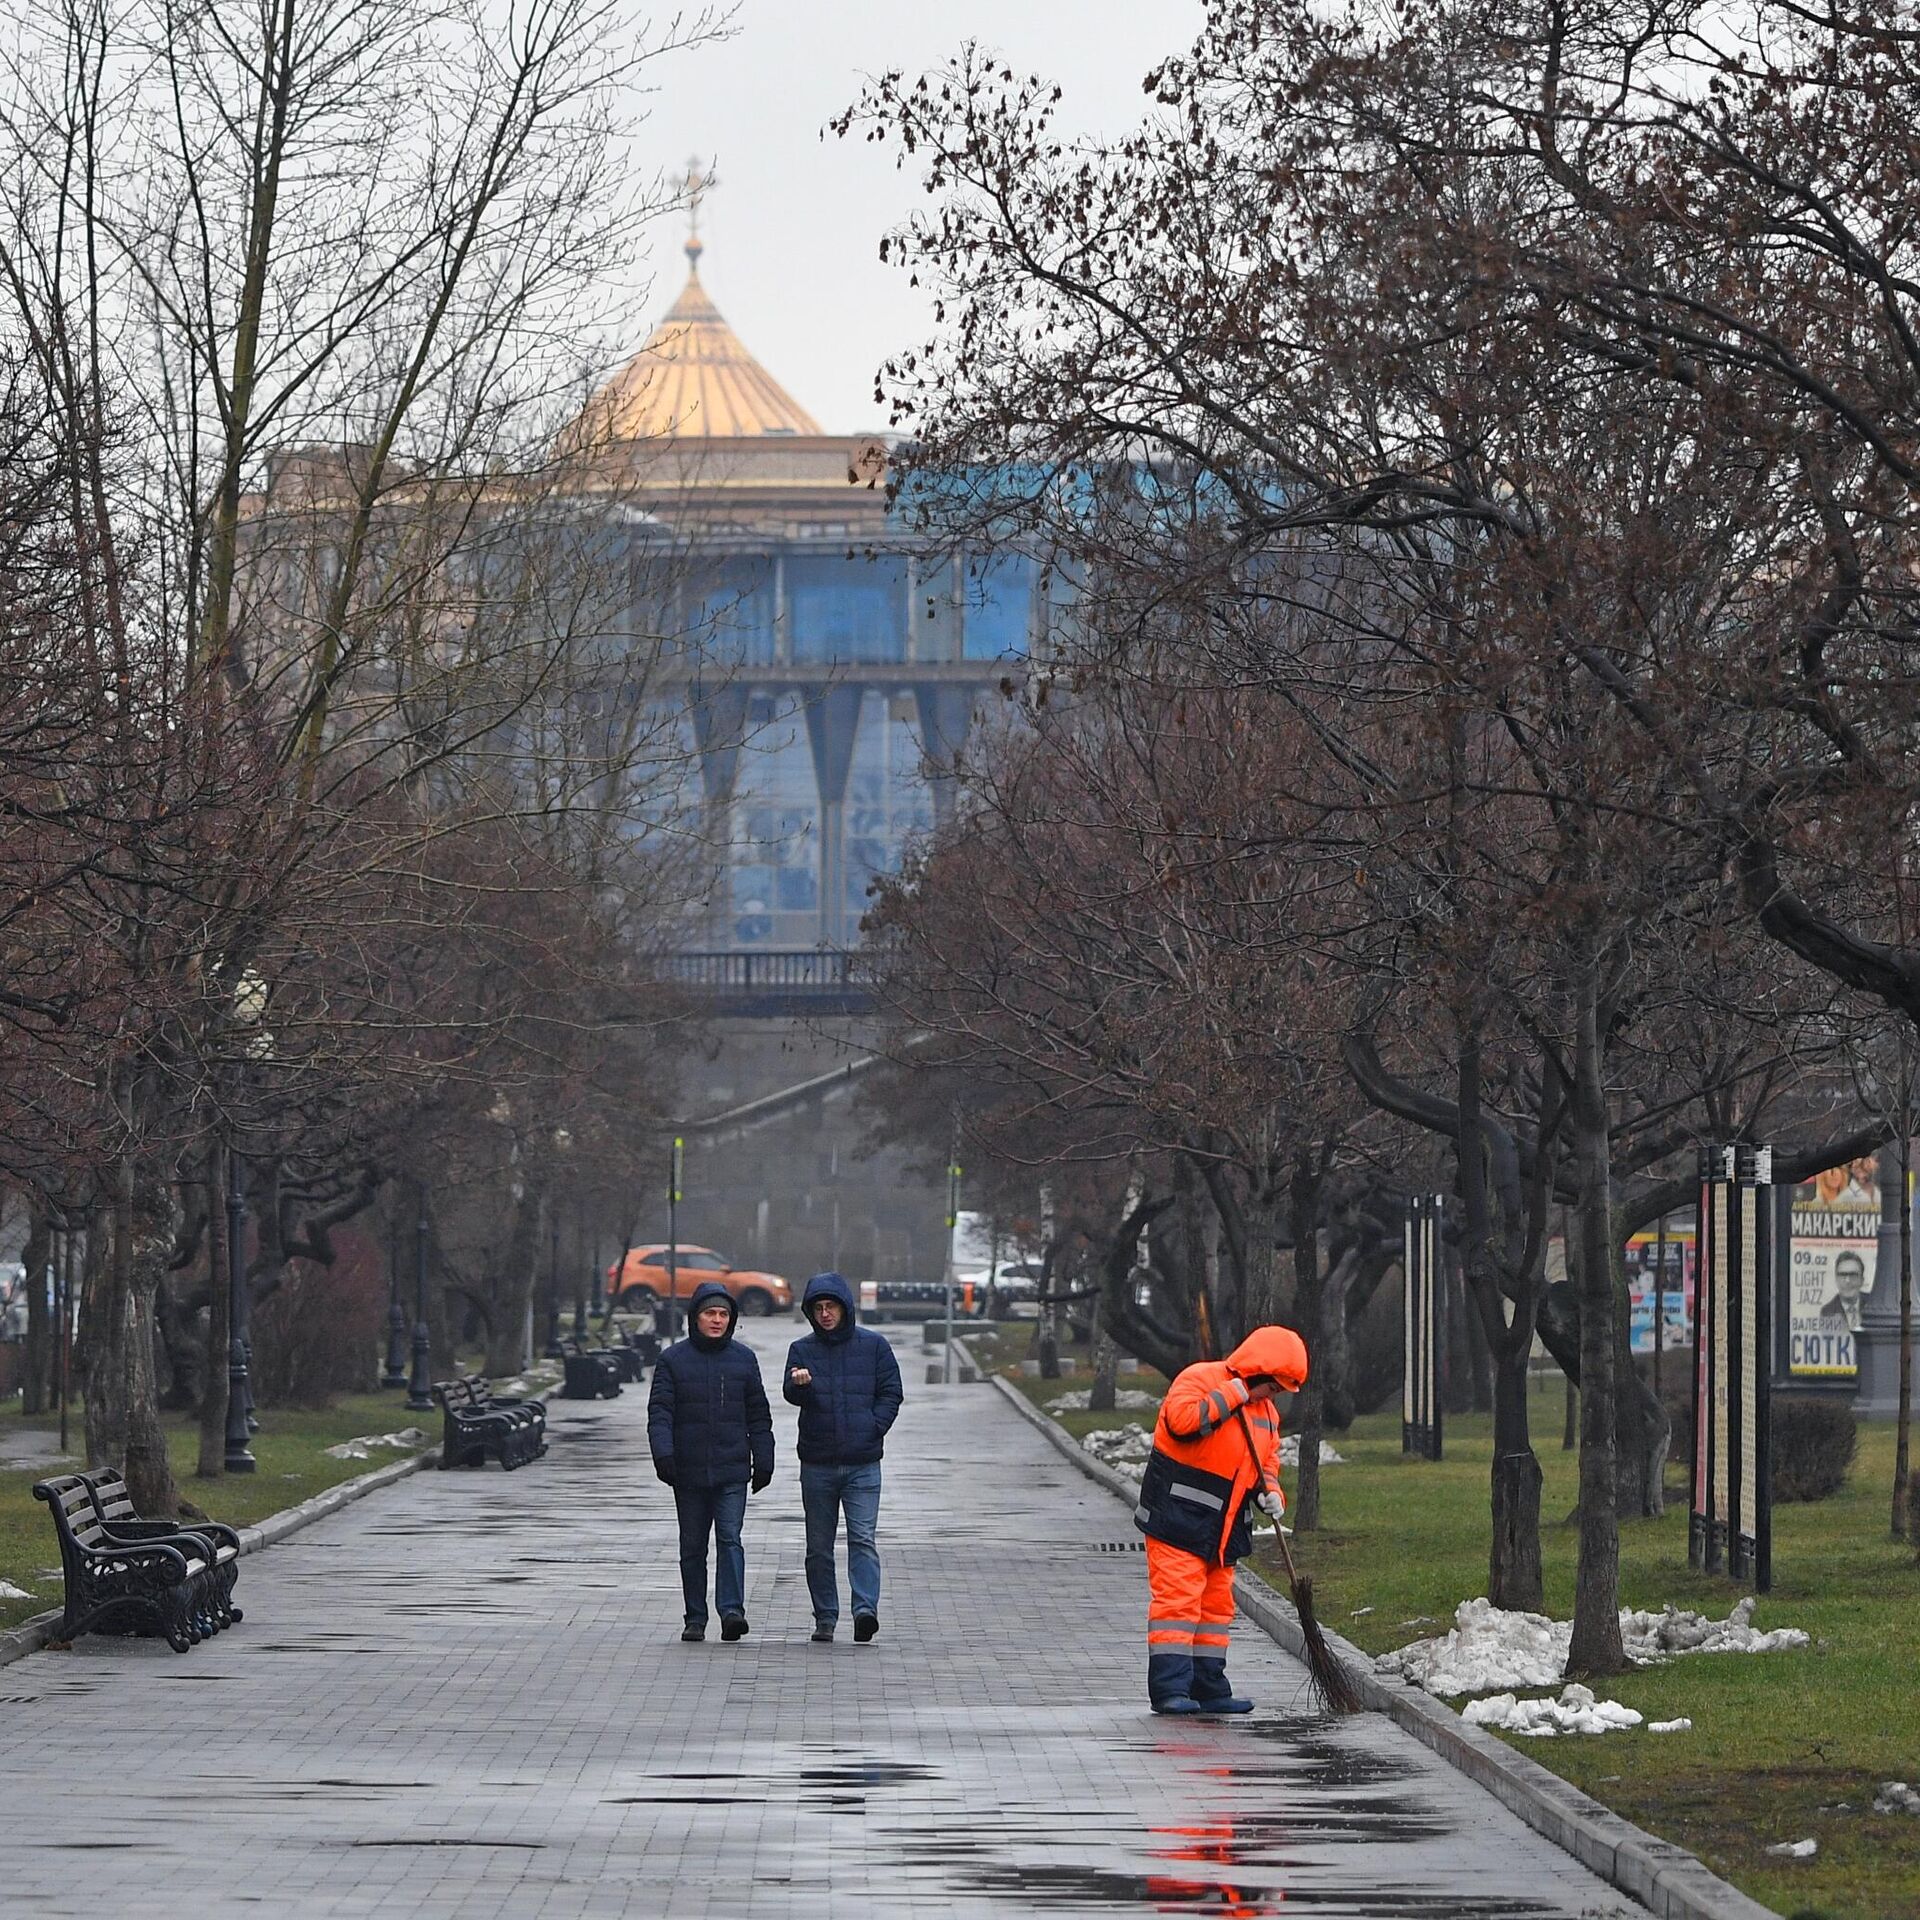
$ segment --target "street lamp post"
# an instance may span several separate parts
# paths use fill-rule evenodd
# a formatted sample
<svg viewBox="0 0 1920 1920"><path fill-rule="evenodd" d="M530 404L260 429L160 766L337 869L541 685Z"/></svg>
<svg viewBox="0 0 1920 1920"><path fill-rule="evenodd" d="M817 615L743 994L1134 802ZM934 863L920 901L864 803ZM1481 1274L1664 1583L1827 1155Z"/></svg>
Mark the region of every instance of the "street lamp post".
<svg viewBox="0 0 1920 1920"><path fill-rule="evenodd" d="M381 1382L383 1388L399 1389L407 1387L408 1321L403 1302L399 1252L400 1238L396 1207L396 1217L389 1235L389 1263L390 1297L387 1348L384 1373Z"/></svg>
<svg viewBox="0 0 1920 1920"><path fill-rule="evenodd" d="M683 1167L683 1138L677 1135L672 1142L668 1199L669 1242L667 1252L668 1298L666 1305L666 1338L678 1338L680 1326L678 1288L677 1209L680 1198Z"/></svg>
<svg viewBox="0 0 1920 1920"><path fill-rule="evenodd" d="M427 1321L427 1284L430 1226L423 1185L419 1194L419 1209L416 1232L416 1270L415 1315L412 1338L411 1371L405 1405L408 1411L431 1412L434 1405L429 1377L431 1337Z"/></svg>
<svg viewBox="0 0 1920 1920"><path fill-rule="evenodd" d="M243 1238L246 1207L241 1185L240 1157L229 1144L227 1197L229 1273L229 1387L224 1446L224 1471L229 1474L253 1473L258 1465L249 1448L249 1384L248 1295Z"/></svg>

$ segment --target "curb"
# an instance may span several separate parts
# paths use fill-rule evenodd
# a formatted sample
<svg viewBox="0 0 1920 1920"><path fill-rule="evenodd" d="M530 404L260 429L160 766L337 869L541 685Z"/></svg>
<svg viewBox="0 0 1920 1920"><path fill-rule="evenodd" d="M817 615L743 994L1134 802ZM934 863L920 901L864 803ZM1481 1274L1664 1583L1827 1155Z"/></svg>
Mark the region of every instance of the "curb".
<svg viewBox="0 0 1920 1920"><path fill-rule="evenodd" d="M1377 1673L1369 1656L1329 1629L1324 1635L1371 1709L1381 1712L1496 1798L1536 1831L1581 1861L1589 1870L1666 1920L1781 1920L1779 1915L1723 1881L1686 1850L1641 1830L1482 1729L1466 1724L1452 1709L1401 1678ZM991 1381L1018 1413L1085 1475L1131 1506L1137 1502L1137 1483L1094 1458L999 1374ZM1249 1572L1236 1578L1236 1598L1243 1612L1296 1659L1304 1652L1297 1616L1289 1603Z"/></svg>
<svg viewBox="0 0 1920 1920"><path fill-rule="evenodd" d="M364 1497L438 1462L441 1448L436 1444L417 1453L329 1488L290 1508L281 1510L252 1525L238 1529L240 1556L259 1552ZM0 1636L0 1668L18 1661L46 1647L64 1614L60 1607L32 1616Z"/></svg>

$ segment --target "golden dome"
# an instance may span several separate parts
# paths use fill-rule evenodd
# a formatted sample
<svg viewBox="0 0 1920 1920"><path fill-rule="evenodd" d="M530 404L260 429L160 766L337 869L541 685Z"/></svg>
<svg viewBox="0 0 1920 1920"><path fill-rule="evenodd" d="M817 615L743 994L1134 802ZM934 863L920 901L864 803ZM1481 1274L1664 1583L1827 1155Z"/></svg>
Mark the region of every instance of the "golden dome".
<svg viewBox="0 0 1920 1920"><path fill-rule="evenodd" d="M765 436L821 436L822 429L747 350L709 298L698 276L699 241L688 244L689 278L677 301L639 352L589 403L582 421L583 435L598 443L655 439L759 438Z"/></svg>

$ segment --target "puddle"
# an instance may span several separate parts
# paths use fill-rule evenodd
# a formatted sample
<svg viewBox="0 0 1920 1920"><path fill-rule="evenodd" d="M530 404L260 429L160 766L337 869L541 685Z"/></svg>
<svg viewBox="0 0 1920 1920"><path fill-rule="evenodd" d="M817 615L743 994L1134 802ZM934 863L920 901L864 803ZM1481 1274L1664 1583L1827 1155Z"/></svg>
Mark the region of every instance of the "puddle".
<svg viewBox="0 0 1920 1920"><path fill-rule="evenodd" d="M421 1837L417 1838L387 1838L356 1840L345 1843L351 1848L447 1848L462 1847L530 1851L544 1850L547 1843L467 1837Z"/></svg>

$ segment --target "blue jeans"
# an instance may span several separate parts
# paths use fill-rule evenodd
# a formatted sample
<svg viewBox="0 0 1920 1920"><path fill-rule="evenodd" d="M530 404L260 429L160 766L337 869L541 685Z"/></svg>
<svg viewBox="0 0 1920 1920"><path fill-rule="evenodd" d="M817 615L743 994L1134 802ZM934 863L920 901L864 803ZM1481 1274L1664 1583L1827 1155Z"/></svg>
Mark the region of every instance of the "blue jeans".
<svg viewBox="0 0 1920 1920"><path fill-rule="evenodd" d="M742 1531L748 1496L746 1481L708 1489L675 1485L674 1496L679 1525L680 1561L686 1624L704 1626L709 1616L706 1599L708 1536L711 1531L716 1545L715 1600L721 1616L744 1613L744 1562Z"/></svg>
<svg viewBox="0 0 1920 1920"><path fill-rule="evenodd" d="M837 1622L839 1610L834 1554L839 1515L845 1511L849 1583L854 1615L877 1614L882 1579L875 1538L883 1472L879 1462L855 1466L801 1465L800 1479L806 1538L805 1570L813 1613L818 1624Z"/></svg>

